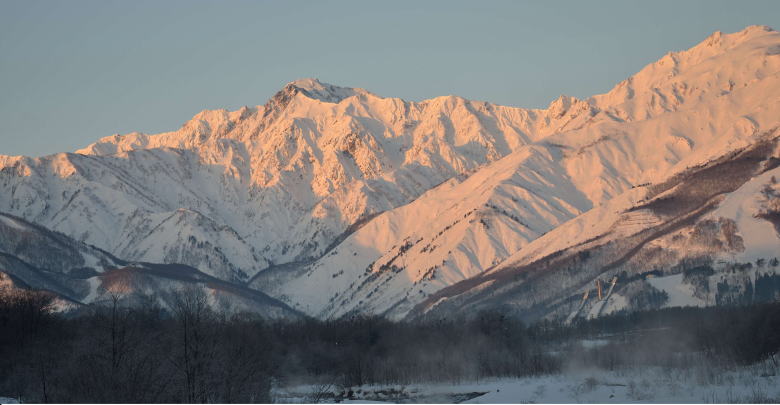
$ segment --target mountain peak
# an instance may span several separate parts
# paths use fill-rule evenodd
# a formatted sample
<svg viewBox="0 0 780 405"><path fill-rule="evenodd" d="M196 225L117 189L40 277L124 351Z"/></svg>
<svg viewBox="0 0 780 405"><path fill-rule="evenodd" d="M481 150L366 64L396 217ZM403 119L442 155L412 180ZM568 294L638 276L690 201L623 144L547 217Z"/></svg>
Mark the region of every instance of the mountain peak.
<svg viewBox="0 0 780 405"><path fill-rule="evenodd" d="M727 49L770 33L776 32L771 27L763 25L751 25L738 32L730 33L724 33L721 31L715 31L700 43L692 48L691 50L700 49L704 47L714 47L723 49Z"/></svg>
<svg viewBox="0 0 780 405"><path fill-rule="evenodd" d="M774 29L768 26L764 25L750 25L745 28L738 33L744 36L769 32L775 31Z"/></svg>
<svg viewBox="0 0 780 405"><path fill-rule="evenodd" d="M332 103L337 103L346 98L356 95L368 93L365 90L361 89L337 86L322 82L315 78L303 78L290 82L283 89L296 90L301 92L305 95L310 98Z"/></svg>
<svg viewBox="0 0 780 405"><path fill-rule="evenodd" d="M577 105L581 105L585 106L587 103L575 97L562 94L557 98L550 103L547 109L551 116L558 118L563 117L573 106Z"/></svg>
<svg viewBox="0 0 780 405"><path fill-rule="evenodd" d="M290 82L286 85L290 86L294 86L301 89L308 90L312 90L324 87L325 85L330 86L334 86L329 84L324 84L316 78L301 78Z"/></svg>

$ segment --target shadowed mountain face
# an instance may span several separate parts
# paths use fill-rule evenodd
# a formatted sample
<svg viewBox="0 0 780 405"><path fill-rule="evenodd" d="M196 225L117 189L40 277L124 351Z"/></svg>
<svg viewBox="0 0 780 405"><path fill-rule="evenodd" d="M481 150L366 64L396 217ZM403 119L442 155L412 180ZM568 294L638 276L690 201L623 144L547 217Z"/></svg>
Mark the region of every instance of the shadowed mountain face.
<svg viewBox="0 0 780 405"><path fill-rule="evenodd" d="M196 283L242 303L272 302L253 294L258 289L307 314L328 318L353 313L378 313L395 318L499 306L536 316L559 315L600 276L628 278L661 268L680 273L682 263L748 262L777 255L777 128L780 123L780 33L756 25L731 35L717 32L687 51L669 53L602 95L583 100L562 96L543 109L512 108L447 96L415 103L303 78L287 85L262 106L201 112L177 131L153 135L134 133L107 137L79 151L36 158L0 156L0 211L8 212L6 230L22 219L65 234L9 241L4 254L32 269L46 269L46 281L74 300L90 298L98 281L123 280L148 293L179 283ZM639 277L634 284L621 282L607 311L631 307L656 286ZM54 259L32 258L31 252L50 250ZM133 262L179 264L129 266L113 256Z"/></svg>
<svg viewBox="0 0 780 405"><path fill-rule="evenodd" d="M49 291L57 297L56 304L61 310L77 309L83 305L109 300L113 296L120 296L142 305L145 300L153 300L164 308L169 307L179 292L190 290L200 290L206 292L211 307L232 311L250 311L268 318L298 318L300 314L277 300L257 291L210 276L192 267L179 264L132 263L121 260L101 250L17 217L0 213L0 286L7 288L31 288Z"/></svg>

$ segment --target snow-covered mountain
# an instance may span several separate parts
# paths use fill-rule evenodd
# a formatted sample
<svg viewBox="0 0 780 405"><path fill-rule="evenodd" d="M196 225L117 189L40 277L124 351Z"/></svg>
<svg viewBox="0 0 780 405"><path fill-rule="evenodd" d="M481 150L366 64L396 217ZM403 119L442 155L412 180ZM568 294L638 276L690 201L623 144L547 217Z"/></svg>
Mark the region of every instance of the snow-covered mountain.
<svg viewBox="0 0 780 405"><path fill-rule="evenodd" d="M304 79L287 85L264 106L233 111L203 111L176 132L155 135L131 134L106 138L75 153L64 153L40 158L1 157L0 208L73 236L129 259L185 263L225 279L244 280L272 264L317 258L352 225L375 214L409 203L432 187L458 175L467 174L572 121L568 118L554 118L555 111L538 111L496 106L454 97L443 97L419 103L379 97L362 90L335 87Z"/></svg>
<svg viewBox="0 0 780 405"><path fill-rule="evenodd" d="M467 308L473 312L498 307L531 317L552 314L564 317L576 308L584 292L593 290L595 279L606 281L618 276L619 284L612 299L599 302L593 299L587 302L586 310L593 316L621 309L642 309L648 306L710 305L726 301L780 299L780 290L777 284L780 268L780 235L777 218L780 186L776 180L780 173L780 130L773 130L755 144L728 154L700 166L692 167L660 183L638 187L568 222L521 248L500 264L472 278L439 290L413 309L412 316L420 316L431 312L445 314ZM763 288L769 283L768 297L753 297L753 292ZM663 293L667 297L652 304L652 296Z"/></svg>
<svg viewBox="0 0 780 405"><path fill-rule="evenodd" d="M601 236L585 226L566 232L585 218L596 218L588 226L610 226L616 218L593 217L607 208L619 212L611 203L616 204L693 167L710 162L777 135L772 131L778 126L780 85L778 81L780 34L763 27L752 27L729 36L717 33L688 51L672 53L618 85L612 92L586 100L590 117L584 125L545 136L488 165L461 182L455 179L434 189L412 203L376 217L323 258L284 279L272 273L260 274L254 284L312 314L335 317L353 311L370 311L401 317L437 291L462 281L458 289L478 279L485 271L523 254L537 246L545 246L549 255L579 243L583 235ZM748 245L748 252L768 256L772 250L780 254L780 241L775 233L763 234L761 245ZM653 216L638 219L633 227L622 227L625 232L638 232L657 221ZM568 107L559 100L550 109ZM729 255L727 249L710 253ZM589 273L590 281L600 273Z"/></svg>
<svg viewBox="0 0 780 405"><path fill-rule="evenodd" d="M742 238L743 249L724 245L707 251L711 258L743 256L752 260L780 250L777 230L777 204L764 178L777 154L773 142L780 119L780 32L755 25L735 34L716 33L687 51L670 53L604 94L581 100L562 95L545 110L507 107L450 96L415 102L377 96L363 89L343 88L306 78L288 84L263 106L201 112L177 131L154 135L136 133L107 137L79 151L36 158L0 156L0 209L86 242L126 260L184 264L226 281L246 282L304 312L323 317L359 312L383 313L396 318L467 304L454 296L473 289L508 289L512 282L488 276L519 268L596 240L629 240L652 230L653 239L674 238L661 224L690 214L689 210L667 215L641 207L662 189L672 194L682 178L762 145L761 165L744 172L737 183L708 177L718 192L684 209L704 209L716 226ZM595 269L550 294L561 300L605 271ZM678 250L666 265L686 260L691 253ZM743 235L759 228L755 237Z"/></svg>

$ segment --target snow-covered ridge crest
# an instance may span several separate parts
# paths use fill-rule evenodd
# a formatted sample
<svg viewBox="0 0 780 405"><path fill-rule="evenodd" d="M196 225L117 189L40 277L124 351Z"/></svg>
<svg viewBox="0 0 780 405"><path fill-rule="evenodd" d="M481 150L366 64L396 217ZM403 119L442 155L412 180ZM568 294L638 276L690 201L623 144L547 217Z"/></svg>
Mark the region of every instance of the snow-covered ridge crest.
<svg viewBox="0 0 780 405"><path fill-rule="evenodd" d="M358 95L364 95L369 93L366 90L357 88L350 88L337 86L321 82L315 78L305 78L296 80L288 84L285 88L290 87L294 87L301 90L306 96L326 102L337 103L346 98Z"/></svg>
<svg viewBox="0 0 780 405"><path fill-rule="evenodd" d="M778 58L774 57L778 52L778 32L766 26L750 26L739 32L727 34L717 31L690 49L677 52L670 52L657 61L648 65L636 74L621 82L609 92L591 97L588 101L596 107L623 120L642 120L667 112L686 108L747 86L778 71Z"/></svg>
<svg viewBox="0 0 780 405"><path fill-rule="evenodd" d="M745 86L777 71L773 58L766 58L780 53L777 32L766 26L751 26L739 32L730 34L716 32L689 50L669 53L656 62L650 64L606 93L582 101L566 96L557 99L545 110L504 107L483 103L484 108L500 108L517 115L529 135L543 135L580 128L585 123L614 119L631 121L647 119L655 115L684 108ZM178 131L151 136L137 133L103 138L99 142L77 151L83 153L111 154L131 149L157 147L181 147L190 148L210 139L227 137L245 141L248 134L262 132L269 126L271 121L284 115L292 116L327 115L340 114L344 110L363 110L372 118L383 115L403 105L415 107L458 105L458 96L439 97L417 103L392 98L384 99L362 89L336 86L311 78L306 78L287 83L265 106L245 107L235 111L219 110L205 110L195 116ZM291 104L295 104L299 94L302 98L291 114L280 114ZM336 106L353 96L359 98L341 109ZM332 104L329 108L320 103Z"/></svg>

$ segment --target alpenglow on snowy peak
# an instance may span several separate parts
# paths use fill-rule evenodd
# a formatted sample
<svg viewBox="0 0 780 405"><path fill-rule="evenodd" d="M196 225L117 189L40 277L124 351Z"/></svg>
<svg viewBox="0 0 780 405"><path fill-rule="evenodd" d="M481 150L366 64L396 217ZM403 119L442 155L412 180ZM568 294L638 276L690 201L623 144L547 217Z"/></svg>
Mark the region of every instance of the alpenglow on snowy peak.
<svg viewBox="0 0 780 405"><path fill-rule="evenodd" d="M321 82L315 78L306 78L291 82L286 87L296 88L303 92L306 96L315 99L325 102L338 103L349 97L369 94L366 90L360 89L341 87Z"/></svg>
<svg viewBox="0 0 780 405"><path fill-rule="evenodd" d="M731 34L716 33L687 51L669 53L604 94L582 100L562 95L546 109L510 108L448 95L416 103L303 78L286 85L263 106L201 112L176 131L153 135L134 133L107 137L74 153L62 153L39 158L0 156L0 210L90 244L126 261L183 264L220 279L256 288L300 311L324 318L359 312L383 314L397 318L467 307L507 306L542 316L566 311L567 299L581 293L595 278L646 271L650 264L672 269L689 259L709 263L724 257L757 260L780 250L775 218L776 129L780 123L780 33L756 26ZM635 283L618 286L615 296L629 302L644 290ZM690 185L694 178L714 183L704 192ZM709 176L727 166L734 177ZM673 241L689 240L686 250Z"/></svg>

